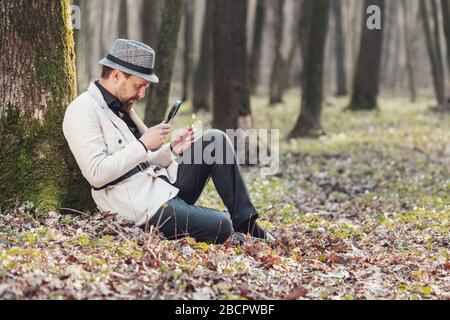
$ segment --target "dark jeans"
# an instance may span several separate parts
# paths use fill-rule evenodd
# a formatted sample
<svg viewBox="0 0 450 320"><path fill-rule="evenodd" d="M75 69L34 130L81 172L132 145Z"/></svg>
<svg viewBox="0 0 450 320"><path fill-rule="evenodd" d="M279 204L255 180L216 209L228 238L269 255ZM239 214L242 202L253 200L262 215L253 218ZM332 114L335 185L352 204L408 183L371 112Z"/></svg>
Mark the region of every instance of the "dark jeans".
<svg viewBox="0 0 450 320"><path fill-rule="evenodd" d="M187 236L192 237L199 241L214 243L223 243L229 238L234 229L248 223L253 216L254 220L258 215L257 211L251 202L247 188L243 180L230 139L220 130L209 130L188 149L181 157L177 175L177 180L173 185L179 189L178 196L169 201L166 206L161 207L153 217L149 220L149 224L156 227L169 239L177 239ZM227 208L229 213L208 208L200 207L195 205L210 178L212 179L217 191ZM203 153L206 148L215 151L210 153L214 156L213 161L203 159L199 153ZM192 164L195 159L201 159L201 164ZM226 162L227 158L233 160L231 164ZM190 164L184 163L190 159ZM161 177L167 182L167 178Z"/></svg>

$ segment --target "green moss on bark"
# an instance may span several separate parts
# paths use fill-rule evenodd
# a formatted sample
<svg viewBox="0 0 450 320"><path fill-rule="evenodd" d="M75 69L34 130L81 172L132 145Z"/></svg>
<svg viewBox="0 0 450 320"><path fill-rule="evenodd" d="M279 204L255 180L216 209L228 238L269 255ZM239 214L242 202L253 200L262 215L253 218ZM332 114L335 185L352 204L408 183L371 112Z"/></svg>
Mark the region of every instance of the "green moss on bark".
<svg viewBox="0 0 450 320"><path fill-rule="evenodd" d="M72 31L67 27L69 16L68 9L70 4L68 0L50 2L51 19L44 14L37 14L35 19L30 19L34 11L43 9L23 9L23 17L13 22L19 25L14 31L23 39L28 39L32 45L29 54L22 67L28 70L28 81L33 82L33 90L26 94L23 103L9 103L0 118L0 162L2 166L0 177L0 204L3 209L25 201L32 201L37 209L43 211L55 210L63 206L73 207L82 210L91 210L95 209L87 182L83 179L64 138L62 131L62 124L66 106L76 97L76 74L74 61L75 55ZM31 32L31 25L43 27ZM41 116L35 117L36 110L43 112ZM29 34L34 34L34 38L27 38ZM43 41L50 37L53 41ZM18 51L18 55L24 54Z"/></svg>

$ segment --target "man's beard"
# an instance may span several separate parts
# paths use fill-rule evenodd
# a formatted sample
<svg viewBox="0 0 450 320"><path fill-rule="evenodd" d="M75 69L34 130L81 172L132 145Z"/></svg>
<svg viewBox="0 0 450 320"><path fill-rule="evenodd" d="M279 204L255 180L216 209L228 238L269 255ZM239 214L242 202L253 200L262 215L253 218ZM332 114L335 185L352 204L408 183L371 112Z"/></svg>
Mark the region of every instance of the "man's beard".
<svg viewBox="0 0 450 320"><path fill-rule="evenodd" d="M133 97L127 100L122 102L122 104L125 110L126 109L127 109L131 107L140 100L138 97Z"/></svg>

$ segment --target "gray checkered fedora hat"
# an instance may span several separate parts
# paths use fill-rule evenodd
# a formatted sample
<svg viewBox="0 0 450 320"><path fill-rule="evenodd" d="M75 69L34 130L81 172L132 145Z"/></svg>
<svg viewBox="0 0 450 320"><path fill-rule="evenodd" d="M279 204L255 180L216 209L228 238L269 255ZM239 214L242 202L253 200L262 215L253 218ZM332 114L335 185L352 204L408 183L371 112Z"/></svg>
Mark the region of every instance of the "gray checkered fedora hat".
<svg viewBox="0 0 450 320"><path fill-rule="evenodd" d="M159 79L153 72L155 57L155 51L149 46L141 42L125 39L117 39L106 57L99 61L99 64L142 78L153 83L159 83Z"/></svg>

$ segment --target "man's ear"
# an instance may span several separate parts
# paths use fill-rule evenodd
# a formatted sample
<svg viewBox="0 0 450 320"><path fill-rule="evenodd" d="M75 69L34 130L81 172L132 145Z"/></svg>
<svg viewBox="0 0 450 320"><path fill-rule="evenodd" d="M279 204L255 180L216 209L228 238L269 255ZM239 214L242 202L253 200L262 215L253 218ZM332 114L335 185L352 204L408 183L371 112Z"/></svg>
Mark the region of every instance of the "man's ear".
<svg viewBox="0 0 450 320"><path fill-rule="evenodd" d="M116 69L114 69L111 74L111 79L115 82L119 82L122 78L123 77L123 73L120 71Z"/></svg>

